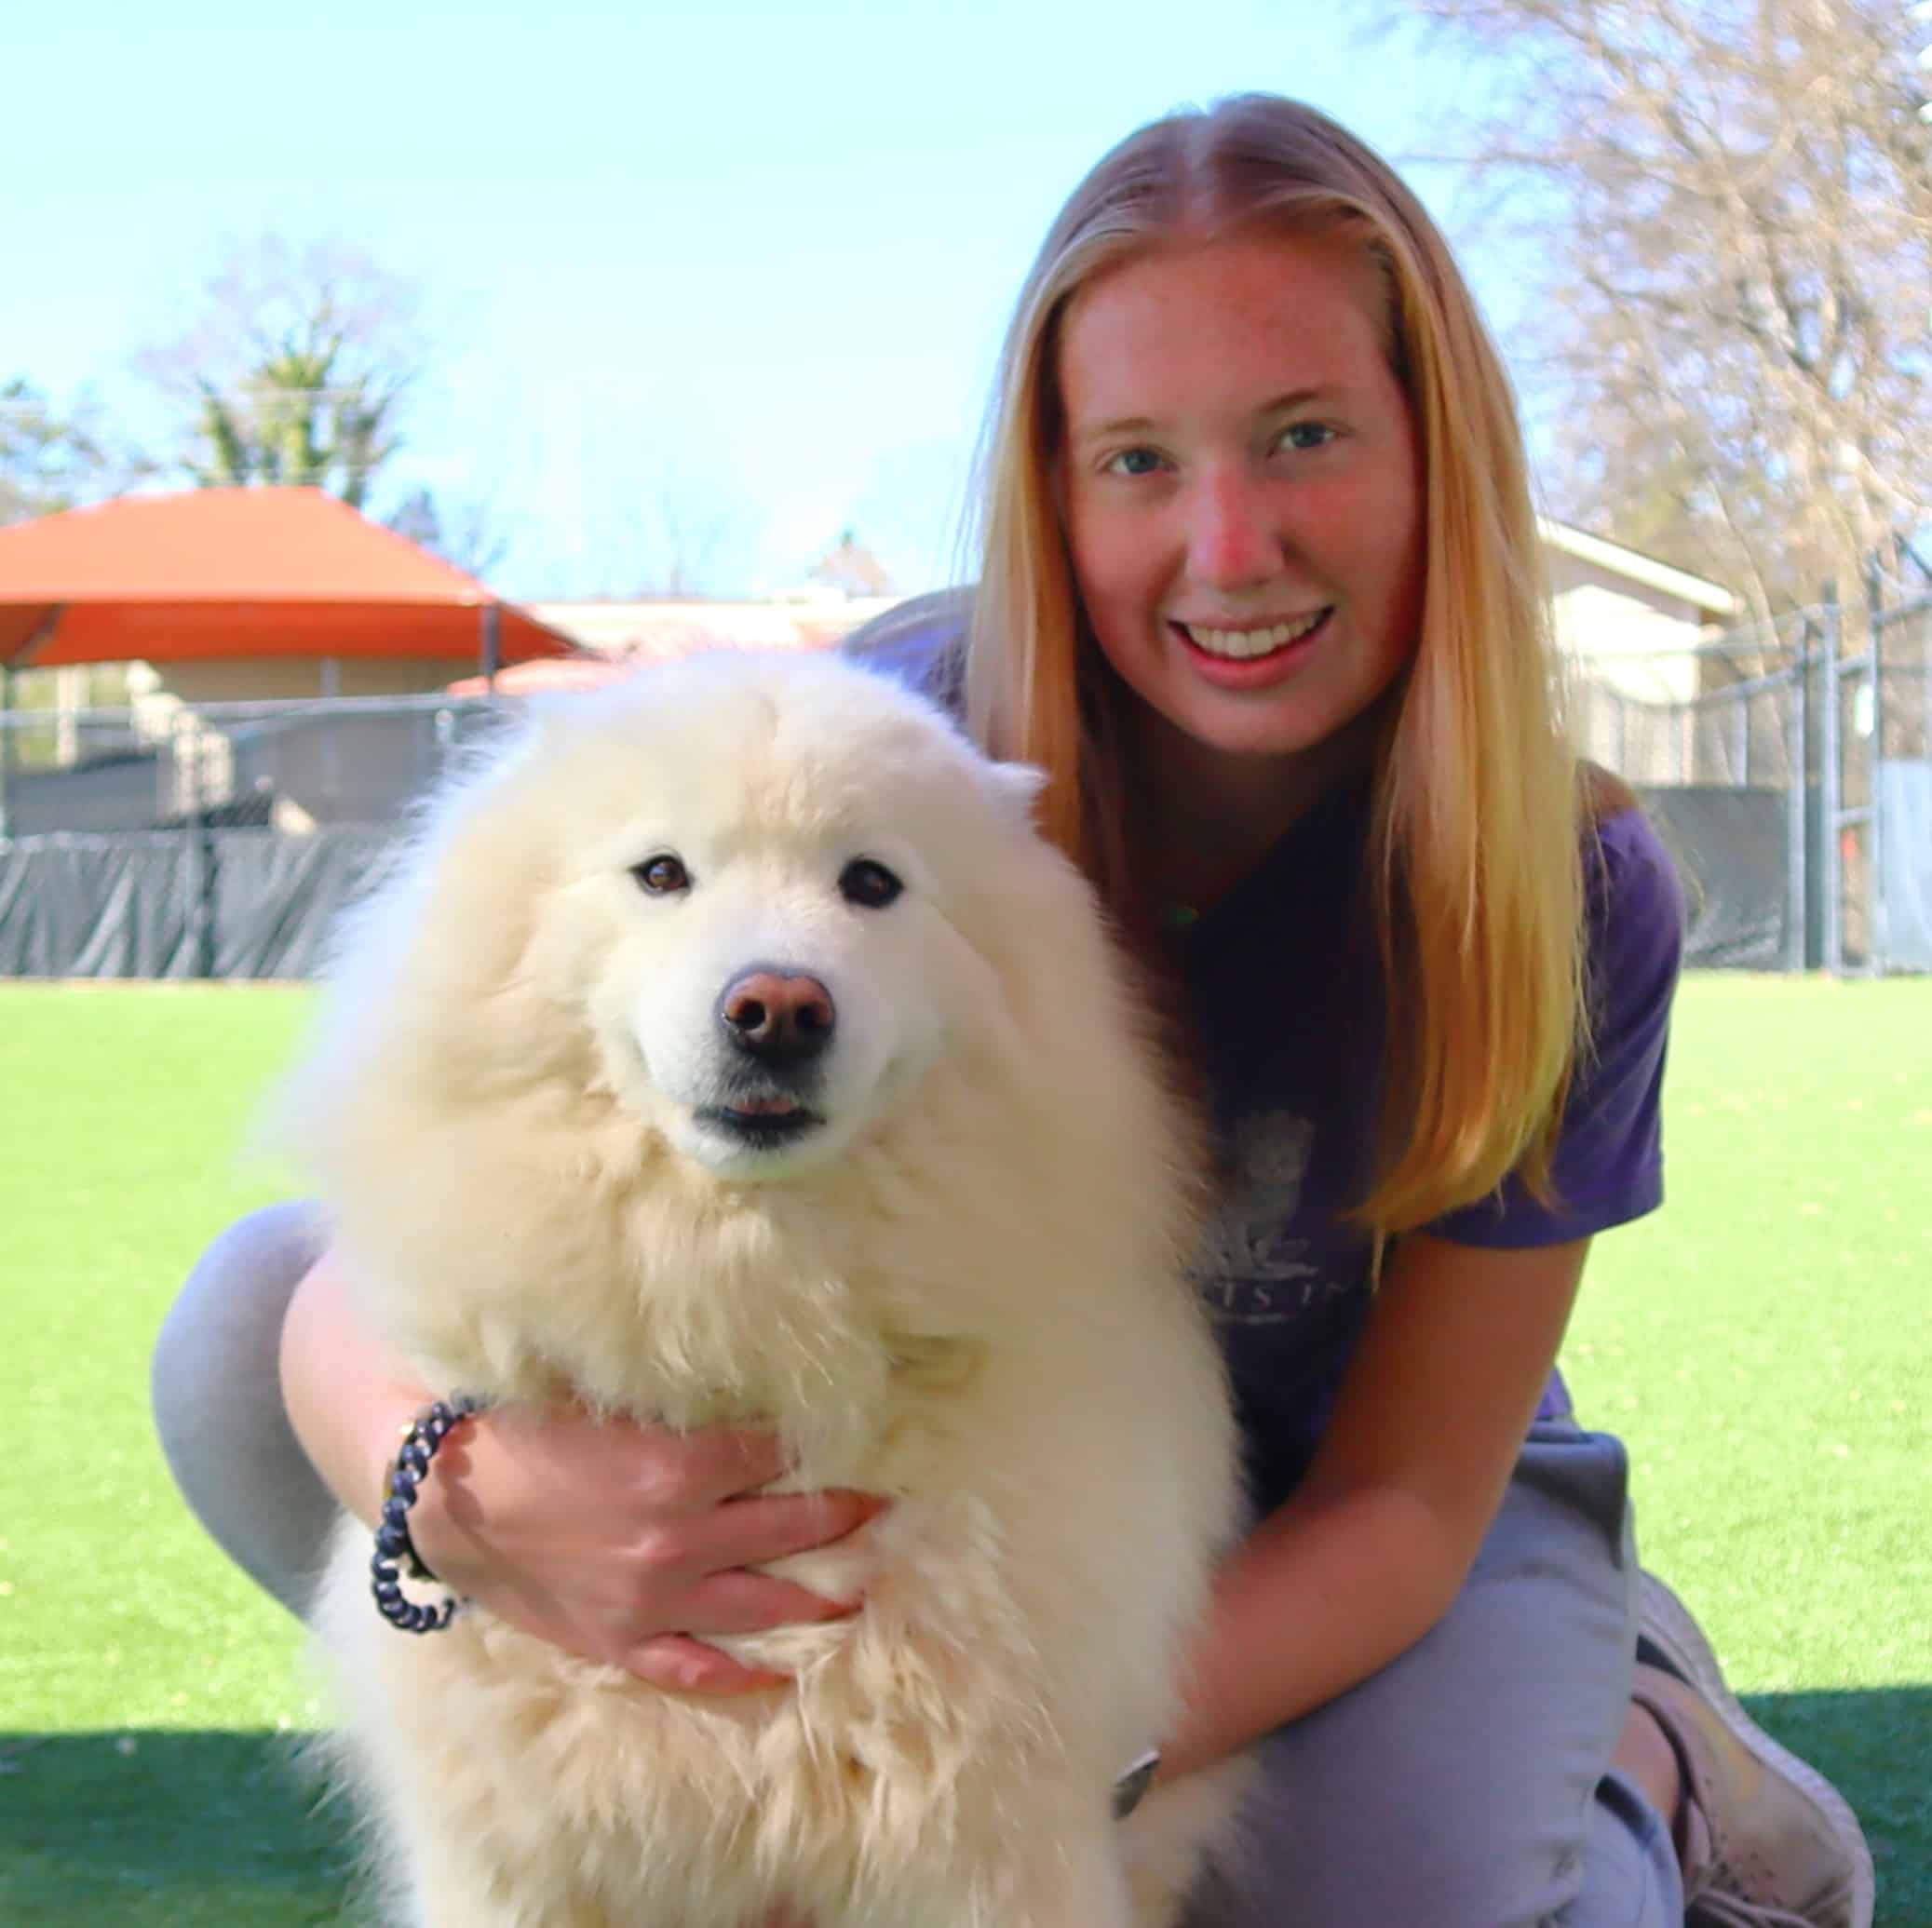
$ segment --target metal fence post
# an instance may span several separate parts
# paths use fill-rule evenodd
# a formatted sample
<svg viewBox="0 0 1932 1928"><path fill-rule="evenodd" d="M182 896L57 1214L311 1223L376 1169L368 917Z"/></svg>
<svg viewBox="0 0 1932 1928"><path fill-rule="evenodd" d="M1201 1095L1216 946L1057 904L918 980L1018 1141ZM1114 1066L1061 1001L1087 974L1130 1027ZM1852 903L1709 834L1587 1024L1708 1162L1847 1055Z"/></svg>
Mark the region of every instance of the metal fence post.
<svg viewBox="0 0 1932 1928"><path fill-rule="evenodd" d="M1844 975L1843 919L1843 865L1839 843L1841 787L1839 640L1840 616L1835 582L1824 587L1820 644L1822 676L1820 734L1820 802L1824 920L1824 967L1833 977Z"/></svg>
<svg viewBox="0 0 1932 1928"><path fill-rule="evenodd" d="M1808 613L1801 619L1796 640L1790 697L1785 707L1785 749L1787 767L1787 889L1789 909L1784 965L1794 972L1804 969L1809 917L1807 843L1806 711L1811 657L1812 621Z"/></svg>
<svg viewBox="0 0 1932 1928"><path fill-rule="evenodd" d="M502 604L493 600L483 605L480 613L480 656L481 669L490 694L496 693L496 680L502 665Z"/></svg>
<svg viewBox="0 0 1932 1928"><path fill-rule="evenodd" d="M15 672L10 665L0 665L0 841L6 841L10 834L10 798L13 759L13 681Z"/></svg>
<svg viewBox="0 0 1932 1928"><path fill-rule="evenodd" d="M185 976L198 977L201 910L204 899L201 843L196 832L196 814L198 806L199 778L196 721L192 711L183 710L175 717L172 736L177 775L176 800L180 815L182 858L182 940Z"/></svg>
<svg viewBox="0 0 1932 1928"><path fill-rule="evenodd" d="M1875 553L1870 560L1867 572L1868 676L1871 710L1871 744L1870 764L1870 817L1866 842L1868 882L1868 969L1874 977L1885 974L1888 951L1884 842L1885 735L1885 708L1882 659L1882 573L1879 557Z"/></svg>

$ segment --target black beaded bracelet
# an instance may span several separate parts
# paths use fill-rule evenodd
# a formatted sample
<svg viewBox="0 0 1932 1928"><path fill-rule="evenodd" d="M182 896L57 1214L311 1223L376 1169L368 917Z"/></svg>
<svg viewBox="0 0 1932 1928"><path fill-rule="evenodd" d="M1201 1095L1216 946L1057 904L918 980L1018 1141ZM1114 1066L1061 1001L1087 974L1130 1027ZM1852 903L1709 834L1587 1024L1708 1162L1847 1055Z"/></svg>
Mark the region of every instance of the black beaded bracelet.
<svg viewBox="0 0 1932 1928"><path fill-rule="evenodd" d="M407 1561L412 1578L432 1581L436 1578L419 1557L409 1532L408 1518L435 1454L457 1424L484 1408L484 1400L455 1393L428 1406L408 1427L388 1476L371 1565L372 1597L383 1617L400 1630L418 1635L441 1630L450 1625L462 1602L453 1596L435 1607L410 1601L402 1593L398 1561Z"/></svg>

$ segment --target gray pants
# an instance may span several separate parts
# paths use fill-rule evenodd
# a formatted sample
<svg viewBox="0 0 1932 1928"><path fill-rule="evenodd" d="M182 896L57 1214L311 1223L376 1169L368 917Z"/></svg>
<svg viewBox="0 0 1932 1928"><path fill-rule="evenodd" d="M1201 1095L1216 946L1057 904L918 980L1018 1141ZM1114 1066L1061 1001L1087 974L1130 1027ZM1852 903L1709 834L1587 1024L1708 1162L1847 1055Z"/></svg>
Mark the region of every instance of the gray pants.
<svg viewBox="0 0 1932 1928"><path fill-rule="evenodd" d="M1629 1782L1605 1769L1627 1711L1634 1653L1634 1579L1623 1449L1615 1439L1556 1421L1533 1428L1498 1518L1451 1613L1414 1647L1371 1679L1263 1742L1268 1769L1238 1872L1195 1909L1189 1928L1678 1928L1683 1918L1681 1880L1666 1826ZM202 1259L163 1328L154 1360L154 1399L162 1449L191 1507L225 1553L293 1612L303 1612L333 1504L290 1432L279 1395L277 1348L291 1289L317 1251L314 1224L299 1206L262 1210L226 1232Z"/></svg>
<svg viewBox="0 0 1932 1928"><path fill-rule="evenodd" d="M1205 1897L1189 1928L1256 1928L1292 1921L1330 1928L1660 1928L1683 1922L1682 1879L1667 1825L1632 1784L1606 1767L1627 1715L1634 1663L1636 1565L1626 1495L1627 1459L1619 1441L1559 1420L1533 1427L1497 1518L1451 1612L1416 1645L1369 1679L1266 1740L1267 1771L1236 1892Z"/></svg>

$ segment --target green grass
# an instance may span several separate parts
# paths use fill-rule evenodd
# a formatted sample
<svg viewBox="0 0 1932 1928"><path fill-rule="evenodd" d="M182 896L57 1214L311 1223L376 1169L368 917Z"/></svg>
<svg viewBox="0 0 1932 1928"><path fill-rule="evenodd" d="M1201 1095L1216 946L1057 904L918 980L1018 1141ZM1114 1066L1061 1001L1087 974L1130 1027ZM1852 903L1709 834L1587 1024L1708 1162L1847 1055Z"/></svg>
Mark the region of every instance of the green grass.
<svg viewBox="0 0 1932 1928"><path fill-rule="evenodd" d="M288 988L0 986L0 1278L7 1315L0 1355L0 1921L53 1928L324 1924L346 1920L333 1829L310 1814L284 1759L285 1735L313 1719L293 1625L212 1551L176 1500L148 1431L147 1351L175 1288L209 1235L271 1191L267 1178L238 1176L236 1154L252 1104L292 1042L305 1001ZM1691 1600L1756 1716L1844 1788L1872 1835L1887 1928L1932 1928L1932 1420L1924 1395L1931 1368L1932 981L1860 984L1702 977L1684 986L1669 1080L1668 1209L1600 1243L1564 1360L1586 1421L1621 1433L1632 1449L1644 1557Z"/></svg>
<svg viewBox="0 0 1932 1928"><path fill-rule="evenodd" d="M1667 1209L1599 1244L1563 1361L1585 1422L1619 1433L1631 1449L1642 1557L1693 1603L1731 1678L1765 1728L1828 1772L1865 1822L1880 1873L1880 1921L1891 1928L1932 1928L1932 1415L1925 1395L1932 1368L1932 980L1840 983L1709 975L1691 977L1682 991L1667 1085Z"/></svg>
<svg viewBox="0 0 1932 1928"><path fill-rule="evenodd" d="M212 1232L270 1194L267 1180L242 1176L237 1152L258 1097L289 1053L306 1004L300 991L268 987L58 987L0 986L0 1245L5 1340L0 1344L0 1921L48 1928L179 1928L335 1921L341 1912L332 1831L311 1818L276 1735L311 1724L316 1708L297 1668L298 1629L205 1541L175 1495L149 1430L146 1384L148 1351L172 1294Z"/></svg>

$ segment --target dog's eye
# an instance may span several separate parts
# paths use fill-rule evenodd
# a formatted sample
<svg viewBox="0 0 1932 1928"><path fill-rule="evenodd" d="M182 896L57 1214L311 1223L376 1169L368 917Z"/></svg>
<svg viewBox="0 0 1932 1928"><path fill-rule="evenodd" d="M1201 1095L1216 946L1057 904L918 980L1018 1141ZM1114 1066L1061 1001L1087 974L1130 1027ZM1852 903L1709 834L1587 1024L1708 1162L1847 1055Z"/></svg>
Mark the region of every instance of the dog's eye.
<svg viewBox="0 0 1932 1928"><path fill-rule="evenodd" d="M839 878L840 894L850 903L866 909L882 909L892 903L902 892L903 885L899 878L883 864L869 858L858 858L845 866Z"/></svg>
<svg viewBox="0 0 1932 1928"><path fill-rule="evenodd" d="M682 861L673 856L659 855L632 867L631 873L646 892L655 895L669 895L690 887L691 878Z"/></svg>

